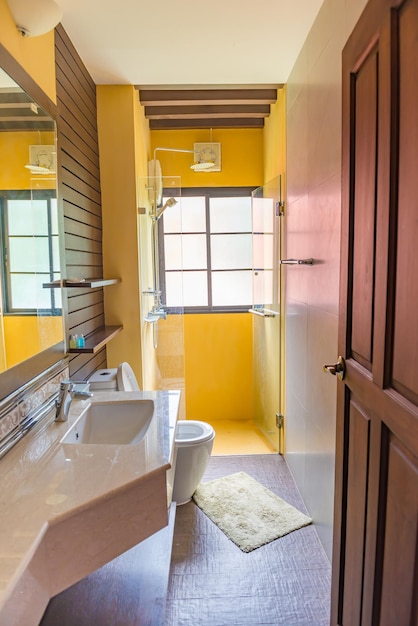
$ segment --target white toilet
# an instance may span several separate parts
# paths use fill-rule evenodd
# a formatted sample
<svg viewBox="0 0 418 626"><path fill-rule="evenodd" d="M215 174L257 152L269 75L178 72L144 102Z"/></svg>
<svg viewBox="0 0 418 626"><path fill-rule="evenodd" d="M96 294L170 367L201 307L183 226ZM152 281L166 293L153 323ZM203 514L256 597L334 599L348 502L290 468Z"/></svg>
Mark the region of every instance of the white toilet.
<svg viewBox="0 0 418 626"><path fill-rule="evenodd" d="M178 420L174 444L174 462L168 476L168 484L170 492L172 483L172 501L180 505L190 501L207 467L212 451L215 435L215 431L208 423L194 420ZM93 373L89 380L91 391L136 391L140 389L134 373L131 367L127 362L123 362L116 368L100 369ZM174 482L171 476L174 469Z"/></svg>
<svg viewBox="0 0 418 626"><path fill-rule="evenodd" d="M136 377L131 367L127 362L123 362L116 368L100 369L93 373L91 377L88 379L91 391L108 391L112 390L117 391L139 391L139 386Z"/></svg>
<svg viewBox="0 0 418 626"><path fill-rule="evenodd" d="M215 431L208 423L194 420L179 420L177 423L177 429L175 437L175 447L177 451L173 492L171 499L179 505L185 504L190 501L207 467L212 451L215 435Z"/></svg>

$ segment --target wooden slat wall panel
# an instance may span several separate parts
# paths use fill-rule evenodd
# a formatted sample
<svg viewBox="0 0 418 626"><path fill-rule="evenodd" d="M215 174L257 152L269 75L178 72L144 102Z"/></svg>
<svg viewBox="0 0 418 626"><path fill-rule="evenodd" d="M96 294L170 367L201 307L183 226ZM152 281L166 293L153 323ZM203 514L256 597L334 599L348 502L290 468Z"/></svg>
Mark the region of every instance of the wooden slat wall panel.
<svg viewBox="0 0 418 626"><path fill-rule="evenodd" d="M68 238L68 247L72 249L75 247L72 243L72 239L71 235L73 235L79 239L79 247L84 245L80 238L84 238L90 241L95 241L101 245L101 230L94 226L82 223L67 216L65 220L65 231ZM69 207L72 208L72 205Z"/></svg>
<svg viewBox="0 0 418 626"><path fill-rule="evenodd" d="M70 132L61 135L61 149L63 150L68 154L72 154L72 157L81 165L85 168L89 170L92 175L98 180L100 180L100 172L98 164L93 161L70 140L68 136L72 133ZM75 133L73 138L77 138L76 137Z"/></svg>
<svg viewBox="0 0 418 626"><path fill-rule="evenodd" d="M63 119L61 121L61 126L63 141L66 140L72 144L71 148L66 148L69 154L73 153L75 157L79 156L81 153L89 162L88 167L90 167L90 161L97 169L97 173L99 173L99 163L98 156L94 149L90 148L90 146L84 142L82 142L82 149L79 148L80 138L68 122Z"/></svg>
<svg viewBox="0 0 418 626"><path fill-rule="evenodd" d="M77 207L87 211L92 214L92 225L101 230L101 209L100 205L79 193L71 188L67 188L66 198L64 198L64 206L67 202ZM64 211L64 215L73 219L77 220L78 211L74 213L74 207L67 206L67 211ZM97 216L98 220L94 222L93 216ZM82 220L82 222L87 223L86 219Z"/></svg>
<svg viewBox="0 0 418 626"><path fill-rule="evenodd" d="M72 235L71 232L67 232L66 238L66 242L67 250L78 250L82 252L87 252L101 254L101 241L99 240L95 241L94 237L79 236L76 234ZM95 234L93 228L92 230L93 234Z"/></svg>
<svg viewBox="0 0 418 626"><path fill-rule="evenodd" d="M63 28L59 26L56 30L55 46L56 51L57 101L58 117L57 121L58 133L59 192L64 212L65 251L65 277L70 278L98 278L103 276L101 198L97 124L96 87ZM68 300L68 332L88 335L105 325L103 289L69 289L67 290ZM106 349L104 348L95 355L88 354L70 355L70 376L75 379L86 379L95 369L107 366Z"/></svg>
<svg viewBox="0 0 418 626"><path fill-rule="evenodd" d="M88 306L94 306L99 303L103 305L103 289L91 290L87 292L80 289L78 290L74 289L77 295L70 296L68 299L68 311L71 313L75 312L81 308L84 309Z"/></svg>

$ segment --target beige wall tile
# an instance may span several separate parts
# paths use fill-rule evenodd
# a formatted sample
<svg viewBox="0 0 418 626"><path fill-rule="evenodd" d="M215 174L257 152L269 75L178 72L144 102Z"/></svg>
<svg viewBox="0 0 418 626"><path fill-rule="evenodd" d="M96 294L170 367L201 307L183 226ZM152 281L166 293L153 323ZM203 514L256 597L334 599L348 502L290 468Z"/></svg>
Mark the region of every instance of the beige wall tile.
<svg viewBox="0 0 418 626"><path fill-rule="evenodd" d="M291 141L287 143L287 204L289 206L299 198L307 194L308 186L308 139L309 135L308 122L308 93L305 85L291 106L287 111L287 132L291 134Z"/></svg>
<svg viewBox="0 0 418 626"><path fill-rule="evenodd" d="M325 310L334 315L338 315L339 297L340 245L341 211L341 183L340 172L339 172L309 192L309 217L308 230L310 235L308 245L309 255L315 259L309 276L307 302L311 306Z"/></svg>
<svg viewBox="0 0 418 626"><path fill-rule="evenodd" d="M332 507L334 483L335 379L322 373L322 365L337 358L337 343L341 202L341 54L346 40L365 5L367 0L325 0L288 80L287 127L287 175L286 256L297 258L313 257L319 262L311 267L286 269L286 457L299 488L313 517L325 549L330 557L332 538Z"/></svg>
<svg viewBox="0 0 418 626"><path fill-rule="evenodd" d="M311 69L309 77L308 91L308 188L312 189L340 170L341 165L341 42L335 35L329 40L327 45Z"/></svg>
<svg viewBox="0 0 418 626"><path fill-rule="evenodd" d="M287 387L286 400L287 404L286 413L289 408L288 402L290 397L296 398L302 407L307 407L307 384L308 372L307 368L308 326L308 311L307 306L295 301L289 301L288 304L286 322L286 344L288 348L286 352L286 373ZM292 439L287 439L287 448L292 450Z"/></svg>
<svg viewBox="0 0 418 626"><path fill-rule="evenodd" d="M308 80L308 39L301 49L295 64L292 70L291 77L286 85L286 102L288 110L292 108L295 101L300 92L305 88Z"/></svg>
<svg viewBox="0 0 418 626"><path fill-rule="evenodd" d="M309 258L313 249L312 242L312 237L309 230L310 226L310 218L309 211L308 196L305 195L288 207L288 211L286 219L286 258L299 259ZM285 274L287 298L299 302L308 303L308 284L312 271L312 267L308 266L296 266L290 265L282 268Z"/></svg>
<svg viewBox="0 0 418 626"><path fill-rule="evenodd" d="M309 71L316 63L318 59L332 38L339 37L339 31L344 32L344 24L345 0L329 0L328 2L324 2L312 27L307 41L308 55L308 67Z"/></svg>
<svg viewBox="0 0 418 626"><path fill-rule="evenodd" d="M347 39L352 31L367 3L367 0L345 0L345 39Z"/></svg>

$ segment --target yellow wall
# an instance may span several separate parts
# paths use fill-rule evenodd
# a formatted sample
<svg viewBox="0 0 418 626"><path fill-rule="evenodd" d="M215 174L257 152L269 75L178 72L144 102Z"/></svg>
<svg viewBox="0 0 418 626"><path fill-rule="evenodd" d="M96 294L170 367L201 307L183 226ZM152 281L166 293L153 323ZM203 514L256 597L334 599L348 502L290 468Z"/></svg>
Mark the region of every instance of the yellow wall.
<svg viewBox="0 0 418 626"><path fill-rule="evenodd" d="M204 314L200 315L184 315L185 335L186 412L187 419L195 419L209 422L213 419L229 419L245 420L252 419L252 317L248 314Z"/></svg>
<svg viewBox="0 0 418 626"><path fill-rule="evenodd" d="M264 178L263 182L265 183L286 171L286 88L284 87L278 90L277 102L271 106L270 116L266 118L263 139L264 169Z"/></svg>
<svg viewBox="0 0 418 626"><path fill-rule="evenodd" d="M55 135L51 132L36 132L2 132L0 144L0 189L7 190L27 190L34 187L33 183L36 179L25 166L29 161L29 146L41 144L50 145L54 145L55 141ZM55 188L56 184L55 175L51 179L51 188ZM46 177L42 177L44 182Z"/></svg>
<svg viewBox="0 0 418 626"><path fill-rule="evenodd" d="M0 0L0 42L36 82L54 103L56 100L55 69L54 35L54 30L42 36L25 38L20 35L16 28L8 7L7 0Z"/></svg>
<svg viewBox="0 0 418 626"><path fill-rule="evenodd" d="M263 182L263 129L215 129L212 133L212 142L221 142L221 172L196 172L190 169L190 165L194 162L194 154L157 151L157 158L160 162L163 176L181 176L181 183L183 187L189 187L250 186L260 186ZM210 131L195 129L194 130L158 131L151 131L151 149L150 158L153 158L155 147L166 147L194 150L194 142L210 142Z"/></svg>
<svg viewBox="0 0 418 626"><path fill-rule="evenodd" d="M139 381L142 381L141 335L140 283L139 247L138 243L137 180L139 175L146 176L147 125L140 107L137 92L133 86L101 86L97 87L98 124L102 199L103 234L103 260L105 276L122 278L122 283L105 289L105 313L107 325L122 324L124 330L107 346L108 366L114 367L123 361L129 361Z"/></svg>
<svg viewBox="0 0 418 626"><path fill-rule="evenodd" d="M36 354L50 346L54 345L61 341L63 337L63 320L61 316L44 316L39 318L36 316L3 316L4 328L5 355L7 368L11 367Z"/></svg>

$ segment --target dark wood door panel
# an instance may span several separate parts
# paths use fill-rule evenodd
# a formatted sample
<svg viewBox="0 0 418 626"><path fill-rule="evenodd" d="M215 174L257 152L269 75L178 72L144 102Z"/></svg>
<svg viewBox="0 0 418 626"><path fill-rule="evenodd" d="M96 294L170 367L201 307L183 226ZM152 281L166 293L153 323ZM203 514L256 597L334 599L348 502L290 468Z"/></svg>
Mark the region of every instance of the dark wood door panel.
<svg viewBox="0 0 418 626"><path fill-rule="evenodd" d="M418 572L416 570L418 543L418 458L412 454L396 437L390 435L387 453L387 478L385 528L383 555L381 602L379 614L375 616L375 622L382 626L405 625L416 624L417 612L416 614ZM415 614L415 620L411 622L411 617Z"/></svg>
<svg viewBox="0 0 418 626"><path fill-rule="evenodd" d="M405 3L399 13L398 26L399 50L399 157L398 184L396 279L392 384L411 400L418 404L418 343L416 339L418 330L418 256L417 252L418 236L418 178L417 174L418 158L418 73L417 52L418 30L418 3L409 1Z"/></svg>
<svg viewBox="0 0 418 626"><path fill-rule="evenodd" d="M339 352L346 361L346 376L338 385L335 523L331 622L333 626L417 626L418 553L418 256L415 251L418 238L418 63L418 0L370 0L343 52L343 199L340 291Z"/></svg>
<svg viewBox="0 0 418 626"><path fill-rule="evenodd" d="M375 253L376 150L377 146L377 75L378 61L377 50L373 49L358 69L352 82L352 98L356 100L353 109L354 116L352 120L355 148L355 163L353 183L354 209L353 241L352 282L352 309L351 350L354 357L371 370L373 358L373 318L374 296Z"/></svg>
<svg viewBox="0 0 418 626"><path fill-rule="evenodd" d="M344 570L344 589L343 624L360 624L361 616L363 586L365 537L364 530L366 524L367 508L367 484L370 438L370 418L355 398L350 400L350 408L348 412L348 451L347 510L351 512L347 520L345 542L347 547L345 555Z"/></svg>

